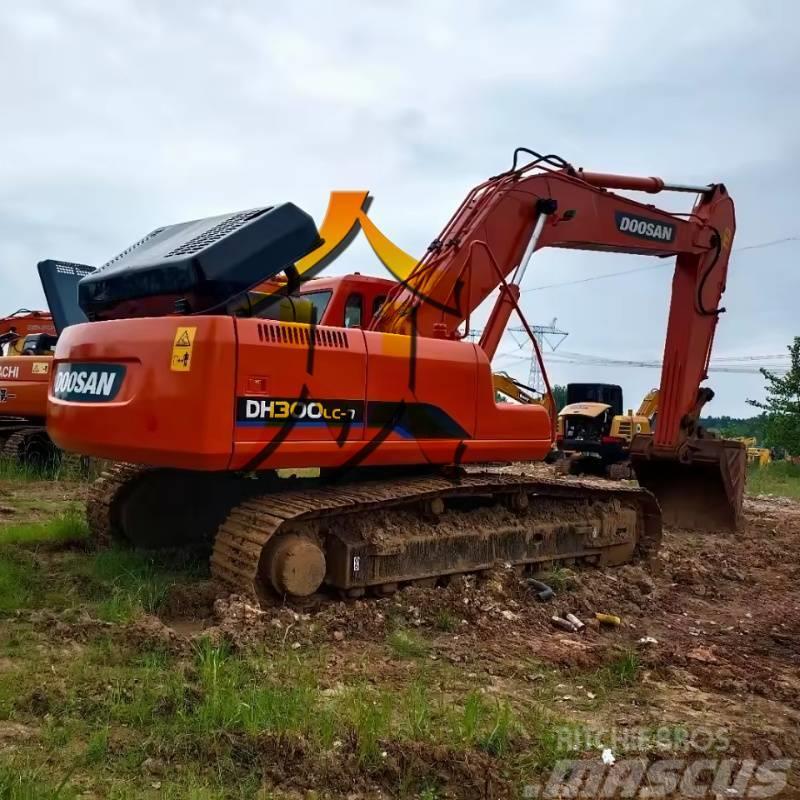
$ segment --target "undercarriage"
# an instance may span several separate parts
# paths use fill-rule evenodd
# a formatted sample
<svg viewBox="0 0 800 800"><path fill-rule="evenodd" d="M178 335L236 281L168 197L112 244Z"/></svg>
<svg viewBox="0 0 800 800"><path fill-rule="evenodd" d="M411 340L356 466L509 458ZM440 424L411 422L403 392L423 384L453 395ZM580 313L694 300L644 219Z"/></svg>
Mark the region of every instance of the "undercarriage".
<svg viewBox="0 0 800 800"><path fill-rule="evenodd" d="M453 575L483 571L499 562L513 565L520 572L540 572L556 565L616 565L653 556L658 549L661 535L660 513L654 497L645 490L528 478L506 473L420 473L390 479L365 475L335 480L279 480L271 474L252 479L227 473L208 473L118 465L98 479L86 510L93 536L98 545L118 539L139 548L200 546L210 552L212 577L232 591L253 597L265 603L280 597L301 598L327 588L347 597L390 593L407 584L432 585Z"/></svg>

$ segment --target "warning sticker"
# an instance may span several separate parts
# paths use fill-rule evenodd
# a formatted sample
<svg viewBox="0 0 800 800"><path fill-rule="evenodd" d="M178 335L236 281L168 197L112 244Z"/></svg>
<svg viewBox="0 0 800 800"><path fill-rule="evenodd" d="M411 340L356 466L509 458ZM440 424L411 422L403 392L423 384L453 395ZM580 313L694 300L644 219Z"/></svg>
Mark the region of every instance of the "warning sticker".
<svg viewBox="0 0 800 800"><path fill-rule="evenodd" d="M48 374L49 370L49 364L46 362L34 362L32 365L32 374Z"/></svg>
<svg viewBox="0 0 800 800"><path fill-rule="evenodd" d="M179 327L176 331L172 349L171 368L172 371L189 371L191 368L192 350L197 328L195 327Z"/></svg>

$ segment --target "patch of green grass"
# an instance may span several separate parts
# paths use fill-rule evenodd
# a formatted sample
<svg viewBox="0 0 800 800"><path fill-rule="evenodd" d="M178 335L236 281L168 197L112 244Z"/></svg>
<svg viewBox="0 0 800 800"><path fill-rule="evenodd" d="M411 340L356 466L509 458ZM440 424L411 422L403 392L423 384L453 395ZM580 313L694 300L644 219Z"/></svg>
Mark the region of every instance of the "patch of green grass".
<svg viewBox="0 0 800 800"><path fill-rule="evenodd" d="M25 483L43 481L90 482L96 478L102 470L103 461L95 459L89 459L88 464L73 456L66 456L57 462L39 467L19 464L14 458L0 457L0 480Z"/></svg>
<svg viewBox="0 0 800 800"><path fill-rule="evenodd" d="M480 693L473 691L467 697L456 719L456 727L454 731L462 743L477 746L494 755L502 755L507 749L512 735L522 729L521 722L515 718L511 708L508 704L499 700L488 702Z"/></svg>
<svg viewBox="0 0 800 800"><path fill-rule="evenodd" d="M450 749L455 754L482 750L511 772L553 761L556 745L553 719L547 711L516 710L506 701L457 684L441 691L450 674L448 666L434 662L411 666L411 681L406 686L361 679L330 692L323 689L329 662L324 650L310 655L287 650L235 651L208 639L199 641L190 656L138 650L105 633L78 653L71 662L57 668L59 679L39 685L32 669L30 682L20 687L19 675L0 673L0 695L5 695L11 719L37 720L41 733L28 755L36 765L44 753L58 753L58 763L80 765L73 783L103 796L120 798L150 796L154 779L162 783L154 797L254 797L258 786L241 787L255 774L253 760L267 741L278 742L291 753L296 742L304 758L322 760L341 750L342 758L355 758L361 771L381 778L386 756L407 741ZM400 779L409 782L407 796L439 797L440 786L416 766ZM155 779L140 767L147 757L181 767ZM29 702L33 691L46 697L35 704Z"/></svg>
<svg viewBox="0 0 800 800"><path fill-rule="evenodd" d="M95 585L95 612L101 620L113 622L124 622L134 618L141 613L156 614L160 608L170 587L176 583L192 578L195 570L193 565L177 565L153 553L118 548L97 552L86 565L85 574Z"/></svg>
<svg viewBox="0 0 800 800"><path fill-rule="evenodd" d="M44 774L42 769L33 770L25 768L17 768L13 766L1 766L0 771L0 800L65 800L76 797L76 793L67 786L69 775L64 778L60 784L56 785L48 781L49 776Z"/></svg>
<svg viewBox="0 0 800 800"><path fill-rule="evenodd" d="M109 750L109 727L105 726L92 733L88 742L85 757L85 763L90 764L101 764L106 760Z"/></svg>
<svg viewBox="0 0 800 800"><path fill-rule="evenodd" d="M560 566L556 566L551 570L537 575L537 578L557 592L575 588L575 574L573 570Z"/></svg>
<svg viewBox="0 0 800 800"><path fill-rule="evenodd" d="M47 522L10 525L0 528L0 544L36 545L41 544L57 544L62 545L78 543L85 541L89 532L84 514L78 507L70 506L55 517Z"/></svg>
<svg viewBox="0 0 800 800"><path fill-rule="evenodd" d="M36 564L28 553L13 548L0 552L0 612L12 612L21 608L28 608L36 605L40 597L39 593L41 576L37 574Z"/></svg>
<svg viewBox="0 0 800 800"><path fill-rule="evenodd" d="M403 628L396 628L387 636L387 643L389 647L396 656L403 658L421 658L428 654L430 650L430 645L423 637L413 631Z"/></svg>
<svg viewBox="0 0 800 800"><path fill-rule="evenodd" d="M42 480L42 472L19 466L14 460L7 458L0 458L0 480L19 482L29 482Z"/></svg>
<svg viewBox="0 0 800 800"><path fill-rule="evenodd" d="M447 609L442 609L435 614L434 623L434 627L438 630L444 632L453 632L459 627L459 618Z"/></svg>
<svg viewBox="0 0 800 800"><path fill-rule="evenodd" d="M640 677L641 666L638 654L632 650L624 650L598 670L587 677L586 682L594 688L598 694L606 694L611 691L628 687L635 685Z"/></svg>
<svg viewBox="0 0 800 800"><path fill-rule="evenodd" d="M747 492L752 495L767 494L787 497L796 499L800 499L800 466L787 461L776 461L761 467L753 466L749 468L747 476Z"/></svg>

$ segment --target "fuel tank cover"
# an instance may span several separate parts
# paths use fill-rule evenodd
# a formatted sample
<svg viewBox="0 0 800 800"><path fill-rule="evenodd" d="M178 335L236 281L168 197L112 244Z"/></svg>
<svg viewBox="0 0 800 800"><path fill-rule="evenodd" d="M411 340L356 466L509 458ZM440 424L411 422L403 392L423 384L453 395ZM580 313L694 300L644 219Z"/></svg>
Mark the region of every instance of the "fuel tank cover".
<svg viewBox="0 0 800 800"><path fill-rule="evenodd" d="M156 316L173 313L176 301L182 301L187 311L198 312L216 307L260 282L281 272L321 244L319 233L311 216L291 202L158 227L79 282L78 302L90 319L107 319L138 316Z"/></svg>

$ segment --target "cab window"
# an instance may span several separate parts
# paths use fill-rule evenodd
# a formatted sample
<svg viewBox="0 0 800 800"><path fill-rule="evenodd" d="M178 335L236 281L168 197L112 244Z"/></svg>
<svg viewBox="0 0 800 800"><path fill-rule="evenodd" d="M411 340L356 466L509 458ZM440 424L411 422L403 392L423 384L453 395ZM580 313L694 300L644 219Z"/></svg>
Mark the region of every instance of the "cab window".
<svg viewBox="0 0 800 800"><path fill-rule="evenodd" d="M344 327L349 328L360 327L362 322L363 303L361 294L353 293L348 297L345 305L344 318Z"/></svg>
<svg viewBox="0 0 800 800"><path fill-rule="evenodd" d="M378 312L386 299L386 295L379 295L374 298L372 308L372 316L374 317Z"/></svg>
<svg viewBox="0 0 800 800"><path fill-rule="evenodd" d="M279 321L296 321L309 322L312 306L316 323L322 319L332 295L332 290L319 290L294 294L290 297L280 296L270 296L255 300L252 315L261 319L267 319Z"/></svg>

